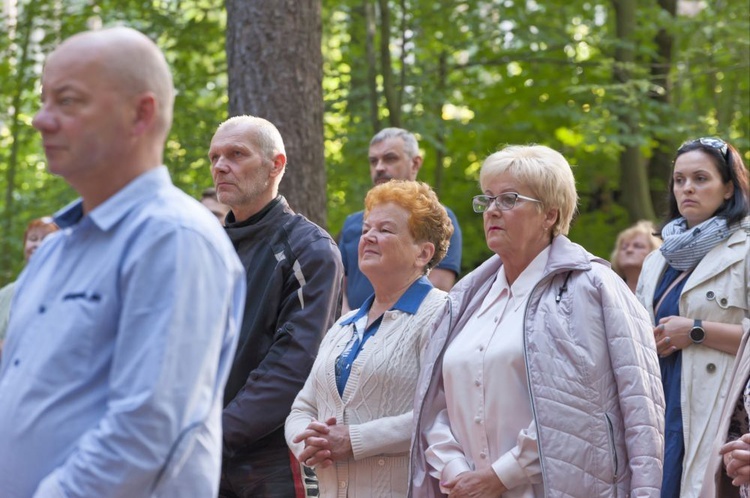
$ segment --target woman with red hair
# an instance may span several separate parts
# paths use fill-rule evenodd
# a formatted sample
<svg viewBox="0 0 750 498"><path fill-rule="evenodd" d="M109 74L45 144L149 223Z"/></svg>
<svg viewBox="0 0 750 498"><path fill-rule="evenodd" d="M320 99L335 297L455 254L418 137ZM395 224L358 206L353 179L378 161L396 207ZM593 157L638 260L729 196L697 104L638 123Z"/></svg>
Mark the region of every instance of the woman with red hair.
<svg viewBox="0 0 750 498"><path fill-rule="evenodd" d="M31 221L27 227L24 236L24 258L27 263L32 255L41 244L44 238L48 235L58 230L58 227L50 217L42 217ZM2 345L4 340L9 318L11 302L13 294L13 290L15 282L12 282L0 289L0 353L2 350Z"/></svg>

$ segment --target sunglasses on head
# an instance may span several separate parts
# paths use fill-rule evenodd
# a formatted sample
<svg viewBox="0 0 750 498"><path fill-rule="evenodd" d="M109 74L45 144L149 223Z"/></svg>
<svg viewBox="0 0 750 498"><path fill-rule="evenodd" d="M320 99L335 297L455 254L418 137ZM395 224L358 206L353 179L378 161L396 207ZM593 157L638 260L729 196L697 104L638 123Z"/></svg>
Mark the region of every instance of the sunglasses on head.
<svg viewBox="0 0 750 498"><path fill-rule="evenodd" d="M718 138L712 137L703 137L688 141L684 143L680 146L680 150L689 145L700 143L701 145L715 149L719 151L724 159L728 162L728 146L726 142Z"/></svg>

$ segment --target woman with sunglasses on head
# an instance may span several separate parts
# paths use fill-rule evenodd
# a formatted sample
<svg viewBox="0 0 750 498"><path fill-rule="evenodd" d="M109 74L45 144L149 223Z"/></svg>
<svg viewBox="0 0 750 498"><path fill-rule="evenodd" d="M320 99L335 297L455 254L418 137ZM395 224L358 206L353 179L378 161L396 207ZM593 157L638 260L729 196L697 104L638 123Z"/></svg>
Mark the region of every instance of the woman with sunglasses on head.
<svg viewBox="0 0 750 498"><path fill-rule="evenodd" d="M413 498L484 496L508 498L554 496L602 497L659 495L663 441L663 405L654 340L647 314L621 278L610 269L608 263L568 240L567 234L578 200L571 167L561 154L545 146L510 146L486 158L479 175L482 194L473 198L474 211L483 215L486 242L495 255L459 282L449 294L449 305L432 336L417 386L415 437L412 446L412 494Z"/></svg>
<svg viewBox="0 0 750 498"><path fill-rule="evenodd" d="M719 421L721 407L728 389L728 379L742 335L741 321L750 314L748 287L750 280L750 189L748 185L748 172L738 152L729 144L717 138L701 138L684 143L677 151L669 186L669 211L662 230L663 246L645 259L636 294L651 315L660 363L666 406L666 438L662 497L698 497Z"/></svg>

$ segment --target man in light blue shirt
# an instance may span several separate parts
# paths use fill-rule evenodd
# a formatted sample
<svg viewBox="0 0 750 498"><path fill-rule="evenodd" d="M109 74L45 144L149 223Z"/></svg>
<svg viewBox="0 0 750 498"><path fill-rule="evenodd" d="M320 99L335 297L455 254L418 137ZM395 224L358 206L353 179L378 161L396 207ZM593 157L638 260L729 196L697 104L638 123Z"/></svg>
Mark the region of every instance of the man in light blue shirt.
<svg viewBox="0 0 750 498"><path fill-rule="evenodd" d="M0 374L0 494L3 498L92 497L211 497L217 494L220 471L222 393L235 348L245 297L244 272L231 244L211 213L173 186L161 157L171 122L173 101L172 79L164 56L146 36L125 27L79 34L65 41L49 56L43 74L42 106L32 122L42 135L50 171L63 177L82 197L55 215L61 231L48 238L21 274L16 287Z"/></svg>

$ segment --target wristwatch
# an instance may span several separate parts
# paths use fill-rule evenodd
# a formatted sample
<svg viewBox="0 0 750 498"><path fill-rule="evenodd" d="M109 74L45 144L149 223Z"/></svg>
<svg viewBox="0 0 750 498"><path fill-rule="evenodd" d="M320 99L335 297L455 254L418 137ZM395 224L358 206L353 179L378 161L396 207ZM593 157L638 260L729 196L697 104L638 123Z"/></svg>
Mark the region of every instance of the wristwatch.
<svg viewBox="0 0 750 498"><path fill-rule="evenodd" d="M706 334L705 330L702 326L702 320L695 319L694 322L693 328L690 330L689 335L690 338L694 344L701 344L705 339Z"/></svg>

